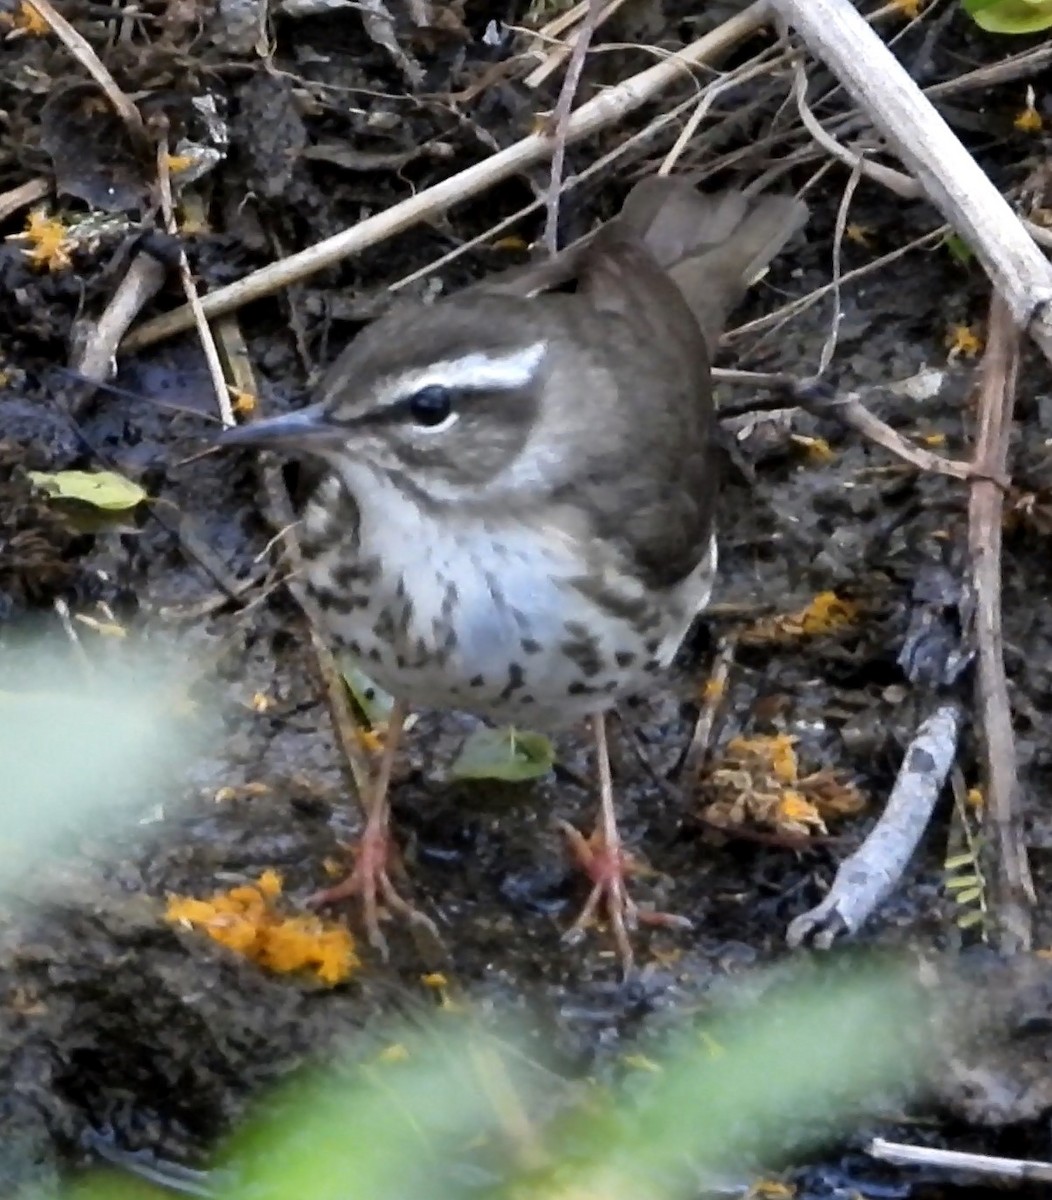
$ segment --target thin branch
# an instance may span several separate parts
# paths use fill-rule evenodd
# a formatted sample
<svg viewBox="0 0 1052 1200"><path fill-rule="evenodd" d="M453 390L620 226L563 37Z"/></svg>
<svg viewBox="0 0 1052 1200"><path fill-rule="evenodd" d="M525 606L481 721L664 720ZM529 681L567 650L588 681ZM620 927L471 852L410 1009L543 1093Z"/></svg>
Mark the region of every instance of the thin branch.
<svg viewBox="0 0 1052 1200"><path fill-rule="evenodd" d="M51 181L44 178L34 178L0 195L0 222L4 221L16 212L48 194L51 189Z"/></svg>
<svg viewBox="0 0 1052 1200"><path fill-rule="evenodd" d="M856 852L841 862L829 893L816 907L792 920L787 931L787 941L792 948L807 942L825 950L837 939L854 934L898 884L926 827L956 754L962 714L957 704L944 704L924 721L908 748L888 801L876 825Z"/></svg>
<svg viewBox="0 0 1052 1200"><path fill-rule="evenodd" d="M167 275L167 267L149 252L142 250L136 254L102 313L83 339L75 338L75 348L70 359L70 367L92 383L101 383L113 376L120 341L144 307L161 289ZM73 415L77 415L88 405L96 391L92 388L79 393L75 402Z"/></svg>
<svg viewBox="0 0 1052 1200"><path fill-rule="evenodd" d="M982 366L979 422L974 459L977 475L972 483L969 504L969 544L976 601L975 630L978 653L977 691L987 787L986 822L991 828L991 852L996 854L993 908L1002 950L1030 949L1032 934L1030 908L1036 901L1019 811L1019 789L1010 703L1003 659L1001 595L1001 554L1003 507L1003 488L989 480L1004 477L1016 388L1020 334L1006 302L996 294L992 297L988 320L988 340Z"/></svg>
<svg viewBox="0 0 1052 1200"><path fill-rule="evenodd" d="M216 344L203 309L185 249L180 245L178 255L180 278L208 367L223 426L231 429L236 423L226 379ZM178 235L171 184L167 138L161 138L157 150L158 185L162 210L167 230L172 235Z"/></svg>
<svg viewBox="0 0 1052 1200"><path fill-rule="evenodd" d="M819 376L824 374L832 361L838 341L840 327L843 317L841 305L842 249L851 203L863 169L862 159L860 157L852 169L844 189L838 210L834 232L832 261L833 307L830 331L822 347L817 372Z"/></svg>
<svg viewBox="0 0 1052 1200"><path fill-rule="evenodd" d="M575 39L566 73L556 106L553 125L554 147L551 160L550 178L546 201L546 217L544 240L548 253L553 256L558 253L558 223L568 127L589 46L603 11L603 0L589 0L588 11Z"/></svg>
<svg viewBox="0 0 1052 1200"><path fill-rule="evenodd" d="M523 80L524 85L532 89L537 87L547 79L569 55L576 54L578 46L584 40L586 50L595 28L615 13L626 0L609 0L604 4L599 0L585 0L571 11L575 14L575 21L562 23L558 29L559 18L539 33L551 37L558 36L571 24L580 19L580 27L567 38L552 48L544 57L544 61ZM599 11L593 20L593 14L598 6ZM569 75L573 68L571 63L567 70Z"/></svg>
<svg viewBox="0 0 1052 1200"><path fill-rule="evenodd" d="M800 117L805 127L815 141L830 154L854 171L860 171L867 178L882 185L904 199L915 199L922 195L921 188L914 179L902 173L865 159L863 155L851 151L842 146L814 116L806 100L808 80L802 61L797 61L795 73L795 98Z"/></svg>
<svg viewBox="0 0 1052 1200"><path fill-rule="evenodd" d="M1025 1160L897 1143L878 1138L871 1140L866 1152L880 1160L898 1166L911 1166L957 1173L975 1174L1015 1181L1039 1181L1052 1183L1052 1163L1035 1160Z"/></svg>

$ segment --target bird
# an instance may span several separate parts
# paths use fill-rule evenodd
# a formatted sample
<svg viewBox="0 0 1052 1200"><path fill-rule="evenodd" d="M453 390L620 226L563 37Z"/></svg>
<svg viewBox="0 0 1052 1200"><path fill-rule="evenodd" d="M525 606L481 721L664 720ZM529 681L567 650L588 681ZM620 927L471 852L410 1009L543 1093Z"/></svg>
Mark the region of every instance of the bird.
<svg viewBox="0 0 1052 1200"><path fill-rule="evenodd" d="M379 910L435 926L399 894L390 877L390 778L399 741L410 707L462 710L493 721L542 730L591 723L598 770L599 818L590 838L567 825L571 851L593 883L586 905L565 936L577 941L598 916L606 917L626 973L634 964L631 932L639 921L689 926L682 917L640 909L629 892L632 861L618 829L604 718L620 701L656 685L712 592L717 565L712 354L731 309L807 220L807 206L791 196L730 189L706 195L684 177L654 175L637 181L617 214L580 242L541 262L496 274L435 301L402 300L356 335L326 372L314 403L293 412L249 421L220 435L221 442L318 460L323 473L300 516L304 582L331 641L394 698L380 763L363 804L366 815L351 875L318 897L327 902L358 896L370 942L386 951Z"/></svg>

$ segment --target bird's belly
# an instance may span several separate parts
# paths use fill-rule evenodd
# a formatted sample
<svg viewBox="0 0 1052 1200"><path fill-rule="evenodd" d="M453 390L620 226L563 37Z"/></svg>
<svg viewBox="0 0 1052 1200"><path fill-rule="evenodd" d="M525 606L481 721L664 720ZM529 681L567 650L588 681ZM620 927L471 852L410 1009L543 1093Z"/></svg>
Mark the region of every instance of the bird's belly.
<svg viewBox="0 0 1052 1200"><path fill-rule="evenodd" d="M379 686L415 706L461 709L499 720L537 727L558 727L607 709L628 693L640 691L666 668L699 605L688 595L685 603L652 600L638 582L612 571L588 579L594 585L581 588L582 564L560 544L546 545L532 538L510 538L491 544L421 539L417 554L386 566L352 604L323 603L338 592L331 569L321 562L311 569L311 582L322 601L329 630Z"/></svg>

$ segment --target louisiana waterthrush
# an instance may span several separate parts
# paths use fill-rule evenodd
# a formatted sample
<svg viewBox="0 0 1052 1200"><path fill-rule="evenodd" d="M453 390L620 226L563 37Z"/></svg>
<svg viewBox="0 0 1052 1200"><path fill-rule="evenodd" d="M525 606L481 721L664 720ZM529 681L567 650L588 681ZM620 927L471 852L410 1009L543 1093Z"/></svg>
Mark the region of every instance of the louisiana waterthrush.
<svg viewBox="0 0 1052 1200"><path fill-rule="evenodd" d="M591 839L571 832L572 846L593 880L592 895L572 931L578 933L600 907L609 918L625 965L632 960L627 928L638 918L671 923L677 918L637 910L626 889L626 858L618 834L602 716L621 698L640 691L666 670L692 621L709 600L716 568L710 353L731 307L807 218L804 204L783 196L703 195L683 180L653 177L635 186L619 215L585 242L539 265L496 277L432 304L402 303L361 332L331 367L315 405L291 414L253 422L223 435L223 442L318 455L329 470L303 511L301 539L307 584L336 643L397 700L353 873L324 897L362 896L370 939L381 945L376 901L419 919L388 879L388 781L407 705L462 709L515 725L544 728L592 718L599 757L601 819Z"/></svg>

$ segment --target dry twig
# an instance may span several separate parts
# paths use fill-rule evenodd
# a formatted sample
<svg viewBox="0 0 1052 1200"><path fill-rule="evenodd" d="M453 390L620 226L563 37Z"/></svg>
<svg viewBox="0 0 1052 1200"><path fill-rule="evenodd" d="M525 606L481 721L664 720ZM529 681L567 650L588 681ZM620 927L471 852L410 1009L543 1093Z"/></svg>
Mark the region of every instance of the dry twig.
<svg viewBox="0 0 1052 1200"><path fill-rule="evenodd" d="M132 323L148 302L160 291L167 274L166 266L149 251L140 251L133 259L126 273L98 319L75 348L70 359L70 367L88 381L101 384L114 374L118 345ZM95 389L86 389L78 396L74 409L74 415L83 410L95 393Z"/></svg>
<svg viewBox="0 0 1052 1200"><path fill-rule="evenodd" d="M897 1143L878 1138L872 1140L866 1149L868 1153L879 1160L899 1166L913 1166L968 1173L1014 1181L1039 1181L1052 1183L1052 1163L1035 1160L1025 1160Z"/></svg>
<svg viewBox="0 0 1052 1200"><path fill-rule="evenodd" d="M590 41L593 30L585 31L595 8L599 8L595 25L600 24L615 13L626 0L608 0L597 5L596 0L584 0L567 13L554 20L539 32L538 39L557 37L573 24L580 22L580 27L567 38L548 51L541 64L530 73L523 81L526 86L532 89L537 87L549 77L569 55L573 54L581 40Z"/></svg>
<svg viewBox="0 0 1052 1200"><path fill-rule="evenodd" d="M787 942L795 948L806 941L824 950L840 937L854 934L898 883L928 823L955 756L962 714L957 704L944 704L924 721L907 750L898 776L880 819L858 850L841 863L829 892L819 905L791 921L787 933Z"/></svg>
<svg viewBox="0 0 1052 1200"><path fill-rule="evenodd" d="M41 177L30 180L0 195L0 222L5 220L16 212L48 194L51 189L51 181Z"/></svg>
<svg viewBox="0 0 1052 1200"><path fill-rule="evenodd" d="M969 544L976 601L975 630L978 654L977 688L987 788L986 822L992 830L991 851L997 855L993 881L993 912L1003 950L1030 949L1031 940L1030 906L1036 902L1019 811L1019 790L1011 712L1003 659L1001 600L1001 558L1003 491L993 480L1004 478L1016 388L1020 335L1006 302L995 293L990 304L987 346L982 365L979 422L969 504Z"/></svg>
<svg viewBox="0 0 1052 1200"><path fill-rule="evenodd" d="M179 270L182 284L207 363L223 426L229 429L236 424L229 391L218 351L207 318L202 309L201 302L185 250L180 246L178 253ZM158 184L162 210L168 232L174 235L178 234L171 184L167 138L162 138L158 145L157 156Z"/></svg>
<svg viewBox="0 0 1052 1200"><path fill-rule="evenodd" d="M603 8L602 0L589 0L588 10L574 42L567 70L557 103L552 124L554 141L550 170L550 178L546 202L546 221L544 233L544 242L549 254L553 256L558 253L558 223L568 126L589 46L600 19Z"/></svg>
<svg viewBox="0 0 1052 1200"><path fill-rule="evenodd" d="M709 678L704 688L702 701L691 739L683 759L682 773L688 781L688 786L692 787L703 766L711 744L713 730L720 707L726 696L727 683L737 647L736 637L728 636L720 643Z"/></svg>

